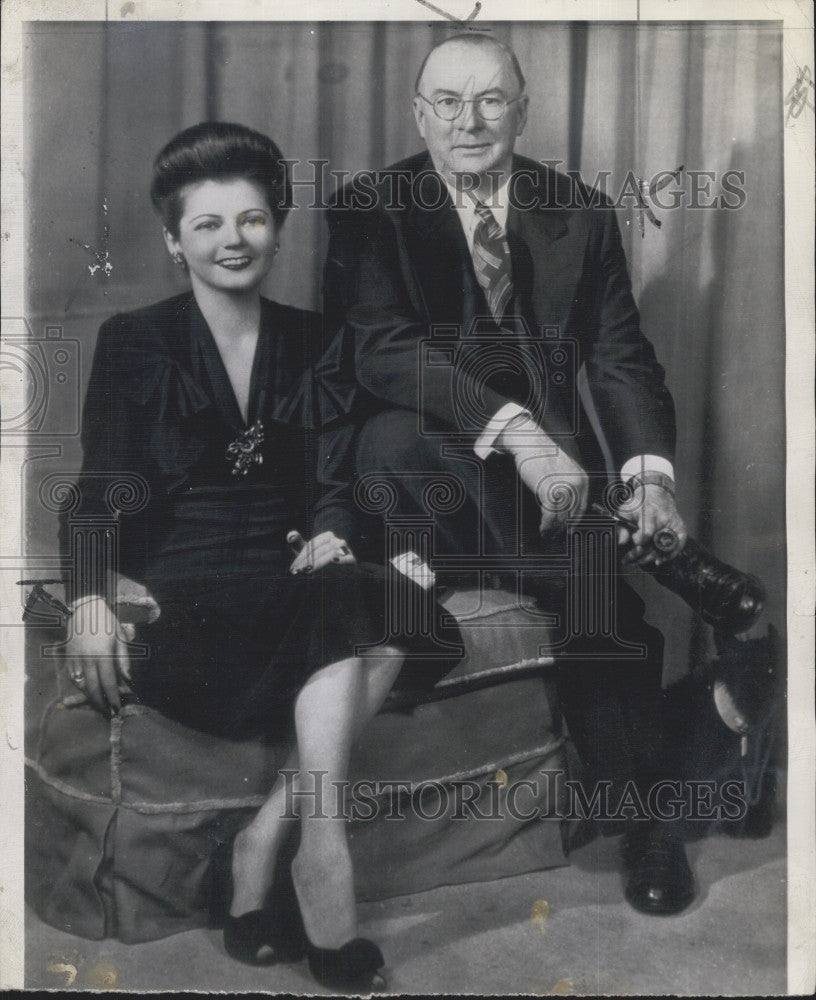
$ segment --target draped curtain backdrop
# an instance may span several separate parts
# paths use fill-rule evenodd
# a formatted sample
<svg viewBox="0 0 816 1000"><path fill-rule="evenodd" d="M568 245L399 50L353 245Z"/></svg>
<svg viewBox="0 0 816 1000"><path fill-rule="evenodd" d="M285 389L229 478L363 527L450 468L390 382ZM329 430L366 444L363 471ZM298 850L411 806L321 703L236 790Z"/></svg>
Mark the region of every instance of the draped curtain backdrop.
<svg viewBox="0 0 816 1000"><path fill-rule="evenodd" d="M785 626L783 230L781 26L772 23L622 24L514 22L479 26L514 46L528 81L531 118L516 150L535 159L557 160L592 184L606 170L605 189L614 197L630 175L647 179L664 170L713 171L715 179L701 182L699 207L655 208L660 228L646 218L642 235L631 189L618 212L643 325L664 367L678 407L678 502L692 533L720 557L761 576L770 589L767 620ZM271 135L290 159L326 159L326 194L335 186L329 172L379 168L421 148L410 111L414 77L427 47L452 31L446 23L63 23L31 23L26 37L28 242L28 319L35 337L54 326L79 343L79 387L84 392L98 326L107 315L171 296L185 286L169 259L147 195L152 157L176 131L208 117L239 121ZM326 233L322 213L308 210L314 190L299 186L266 294L298 306L318 309ZM639 573L638 587L649 600L650 618L666 632L668 677L680 675L710 653L709 631L674 597ZM28 551L34 559L55 552L55 525L35 498L38 485L51 470L76 470L80 452L77 438L60 439L59 455L32 436L28 467ZM722 194L722 174L740 170L744 204L735 210L703 207ZM110 273L88 270L96 261L79 243L104 252L107 226ZM73 426L78 392L52 403L65 408L65 427ZM295 176L312 175L303 164Z"/></svg>

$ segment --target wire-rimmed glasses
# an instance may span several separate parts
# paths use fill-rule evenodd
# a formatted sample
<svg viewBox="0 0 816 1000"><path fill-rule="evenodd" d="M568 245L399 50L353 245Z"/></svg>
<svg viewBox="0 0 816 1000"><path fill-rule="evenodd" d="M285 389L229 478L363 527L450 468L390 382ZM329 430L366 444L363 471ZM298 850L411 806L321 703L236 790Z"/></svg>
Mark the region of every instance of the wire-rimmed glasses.
<svg viewBox="0 0 816 1000"><path fill-rule="evenodd" d="M486 121L496 121L502 117L508 105L520 100L521 96L509 100L497 95L485 95L472 99L467 99L447 94L437 96L434 100L430 100L418 92L419 97L431 106L436 116L444 121L450 122L459 118L466 104L473 104L480 117Z"/></svg>

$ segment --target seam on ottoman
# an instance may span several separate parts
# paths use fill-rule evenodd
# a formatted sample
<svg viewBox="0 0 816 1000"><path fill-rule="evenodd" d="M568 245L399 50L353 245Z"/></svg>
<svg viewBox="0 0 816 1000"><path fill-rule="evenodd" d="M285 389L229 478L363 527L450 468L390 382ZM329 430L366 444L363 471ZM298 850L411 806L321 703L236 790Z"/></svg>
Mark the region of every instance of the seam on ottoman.
<svg viewBox="0 0 816 1000"><path fill-rule="evenodd" d="M528 750L481 765L479 767L461 771L437 777L430 777L411 784L407 794L411 794L418 788L430 782L442 784L465 780L482 776L510 766L528 761L538 757L550 756L565 743L565 737L558 737L541 746Z"/></svg>
<svg viewBox="0 0 816 1000"><path fill-rule="evenodd" d="M108 805L115 804L112 798L85 792L48 773L39 761L26 757L23 763L36 773L43 782L61 793L73 798L84 801Z"/></svg>

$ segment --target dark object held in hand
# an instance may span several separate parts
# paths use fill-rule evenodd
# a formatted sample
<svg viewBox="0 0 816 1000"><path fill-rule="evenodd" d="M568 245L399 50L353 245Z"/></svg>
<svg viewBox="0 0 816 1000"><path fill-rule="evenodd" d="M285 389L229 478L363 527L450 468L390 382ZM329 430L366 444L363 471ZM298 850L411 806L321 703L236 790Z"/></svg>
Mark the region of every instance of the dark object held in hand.
<svg viewBox="0 0 816 1000"><path fill-rule="evenodd" d="M735 634L747 631L759 618L767 596L764 586L756 576L740 571L719 560L690 537L680 553L673 559L658 566L646 566L647 570L661 583L679 596L710 625L720 632Z"/></svg>
<svg viewBox="0 0 816 1000"><path fill-rule="evenodd" d="M767 595L762 582L755 576L738 570L719 560L693 539L689 538L681 552L674 558L658 566L651 564L642 568L679 596L710 625L720 632L735 634L747 631L759 619ZM593 511L604 514L631 531L637 530L638 523L598 504L593 504ZM670 551L676 542L673 532L666 531L658 533L666 536L663 544L655 546L664 552Z"/></svg>

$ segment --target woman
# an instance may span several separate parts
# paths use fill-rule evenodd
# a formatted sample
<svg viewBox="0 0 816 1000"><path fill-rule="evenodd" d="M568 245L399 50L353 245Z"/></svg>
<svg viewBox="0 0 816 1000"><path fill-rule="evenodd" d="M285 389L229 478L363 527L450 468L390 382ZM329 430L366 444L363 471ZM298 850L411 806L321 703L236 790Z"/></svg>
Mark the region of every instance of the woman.
<svg viewBox="0 0 816 1000"><path fill-rule="evenodd" d="M286 536L308 528L303 517L311 479L302 419L311 392L298 383L320 339L320 317L263 299L259 290L278 253L290 192L286 166L272 140L243 126L216 122L198 125L177 135L156 158L150 196L163 221L165 242L172 259L189 273L193 292L111 319L100 330L83 419L82 513L104 512L112 475L137 472L148 499L143 509L120 517L119 577L75 580L74 616L110 615L124 578L144 586L160 612L135 630L150 655L128 663L118 622L111 634L75 634L69 652L73 680L101 710L118 711L124 687L136 699L201 730L228 736L265 733L281 736L294 721L296 746L286 767L299 770L294 789L313 791L312 771L323 771L327 782L345 780L351 745L386 697L403 662L398 646L378 646L384 635L383 573L359 566L338 524L349 524L335 496L319 501L314 536L292 562ZM258 813L235 839L232 855L232 898L223 936L231 956L256 965L308 956L311 972L323 986L366 990L382 985L380 949L357 935L352 869L343 820L311 816L305 809L299 823L286 819L280 781ZM370 647L365 658L354 654L360 645Z"/></svg>

